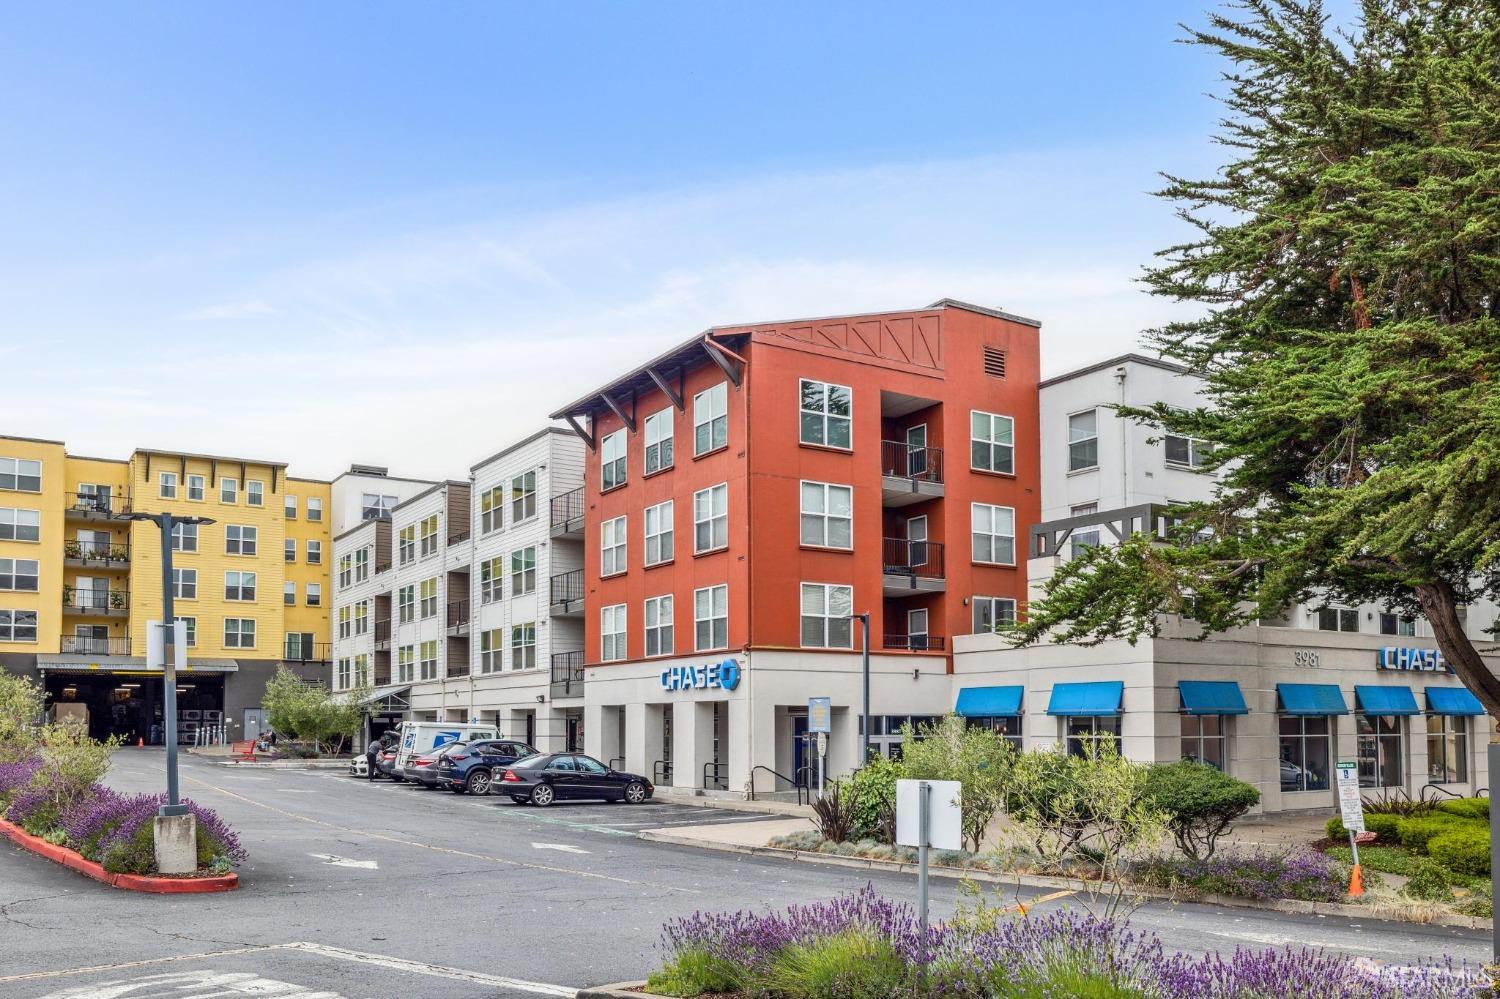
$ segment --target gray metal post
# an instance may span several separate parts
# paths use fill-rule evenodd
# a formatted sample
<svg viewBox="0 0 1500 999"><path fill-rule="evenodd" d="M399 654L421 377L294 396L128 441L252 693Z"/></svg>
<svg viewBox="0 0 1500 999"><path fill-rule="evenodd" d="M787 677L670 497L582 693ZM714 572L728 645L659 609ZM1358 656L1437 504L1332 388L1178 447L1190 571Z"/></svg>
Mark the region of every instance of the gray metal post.
<svg viewBox="0 0 1500 999"><path fill-rule="evenodd" d="M1500 821L1500 806L1494 793L1497 776L1500 776L1500 742L1491 741L1488 745L1488 782L1491 789L1490 802L1490 825L1493 830ZM1500 963L1500 920L1492 915L1492 954L1495 963ZM1491 871L1500 874L1500 837L1491 836ZM1500 876L1492 880L1492 905L1500 902Z"/></svg>
<svg viewBox="0 0 1500 999"><path fill-rule="evenodd" d="M930 784L925 781L918 784L919 826L919 838L918 905L921 931L922 951L922 964L925 969L926 952L929 920L929 887L928 882L930 835L930 799L932 788Z"/></svg>
<svg viewBox="0 0 1500 999"><path fill-rule="evenodd" d="M175 624L172 582L172 549L174 522L171 513L163 513L157 521L162 538L163 609L164 732L165 730L168 803L158 810L162 816L186 814L186 810L180 803L178 774L175 657Z"/></svg>
<svg viewBox="0 0 1500 999"><path fill-rule="evenodd" d="M862 722L863 736L862 757L859 764L859 768L866 766L870 759L871 736L870 693L870 655L869 651L870 631L870 614L866 612L858 616L862 623L862 677L863 683Z"/></svg>

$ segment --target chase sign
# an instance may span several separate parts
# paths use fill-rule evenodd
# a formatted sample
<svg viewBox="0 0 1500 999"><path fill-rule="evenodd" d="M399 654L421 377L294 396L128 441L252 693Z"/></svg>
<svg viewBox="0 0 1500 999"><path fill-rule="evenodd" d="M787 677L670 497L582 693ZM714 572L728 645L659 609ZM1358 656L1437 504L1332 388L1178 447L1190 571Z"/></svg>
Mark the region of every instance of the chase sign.
<svg viewBox="0 0 1500 999"><path fill-rule="evenodd" d="M1378 668L1384 670L1440 672L1453 672L1446 660L1438 650L1412 647L1384 647L1379 650Z"/></svg>
<svg viewBox="0 0 1500 999"><path fill-rule="evenodd" d="M698 666L686 665L668 667L662 670L659 677L662 690L673 691L716 689L731 691L737 688L741 677L741 668L736 659L728 658L720 662Z"/></svg>

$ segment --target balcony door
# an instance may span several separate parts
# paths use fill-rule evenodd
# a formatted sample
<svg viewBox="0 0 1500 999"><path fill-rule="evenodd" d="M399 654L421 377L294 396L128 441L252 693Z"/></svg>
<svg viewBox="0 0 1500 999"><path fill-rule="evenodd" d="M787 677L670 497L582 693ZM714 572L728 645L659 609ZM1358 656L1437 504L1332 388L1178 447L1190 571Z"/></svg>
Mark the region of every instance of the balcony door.
<svg viewBox="0 0 1500 999"><path fill-rule="evenodd" d="M928 560L927 544L928 538L928 519L926 515L910 517L906 523L906 539L908 543L908 565L913 569L927 564Z"/></svg>
<svg viewBox="0 0 1500 999"><path fill-rule="evenodd" d="M928 649L929 641L929 613L926 608L908 610L907 615L907 648L914 651L924 651Z"/></svg>
<svg viewBox="0 0 1500 999"><path fill-rule="evenodd" d="M108 655L108 626L102 625L75 625L75 652L79 654L98 655Z"/></svg>
<svg viewBox="0 0 1500 999"><path fill-rule="evenodd" d="M74 580L75 594L75 606L81 609L103 610L108 608L108 580L100 577L78 576Z"/></svg>
<svg viewBox="0 0 1500 999"><path fill-rule="evenodd" d="M80 483L77 489L77 501L80 509L99 512L109 512L111 508L111 487L108 485Z"/></svg>
<svg viewBox="0 0 1500 999"><path fill-rule="evenodd" d="M77 543L80 554L85 556L102 555L107 555L110 549L111 537L108 531L96 531L79 529L77 533Z"/></svg>
<svg viewBox="0 0 1500 999"><path fill-rule="evenodd" d="M923 423L907 429L905 433L907 452L907 476L914 478L924 476L927 470L927 426Z"/></svg>

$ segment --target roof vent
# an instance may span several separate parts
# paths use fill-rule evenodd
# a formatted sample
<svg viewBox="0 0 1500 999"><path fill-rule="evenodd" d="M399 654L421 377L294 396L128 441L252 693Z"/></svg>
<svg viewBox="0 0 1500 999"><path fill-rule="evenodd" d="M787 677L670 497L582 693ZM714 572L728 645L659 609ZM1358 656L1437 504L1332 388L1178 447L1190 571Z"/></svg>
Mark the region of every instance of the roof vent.
<svg viewBox="0 0 1500 999"><path fill-rule="evenodd" d="M386 477L389 471L388 467L358 464L350 464L349 474L377 477Z"/></svg>
<svg viewBox="0 0 1500 999"><path fill-rule="evenodd" d="M997 378L1004 378L1006 374L1006 352L1001 348L987 346L983 347L983 368L986 375Z"/></svg>

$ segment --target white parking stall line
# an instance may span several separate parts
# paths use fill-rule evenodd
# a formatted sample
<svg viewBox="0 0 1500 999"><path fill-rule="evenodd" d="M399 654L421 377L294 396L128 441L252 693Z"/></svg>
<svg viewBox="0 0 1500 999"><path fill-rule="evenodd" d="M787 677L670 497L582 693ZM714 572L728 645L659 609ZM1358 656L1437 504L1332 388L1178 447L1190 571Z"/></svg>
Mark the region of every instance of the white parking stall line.
<svg viewBox="0 0 1500 999"><path fill-rule="evenodd" d="M556 985L498 976L438 965L307 942L287 944L287 949L303 951L363 964L417 974L543 995L574 999L578 993L577 989Z"/></svg>

